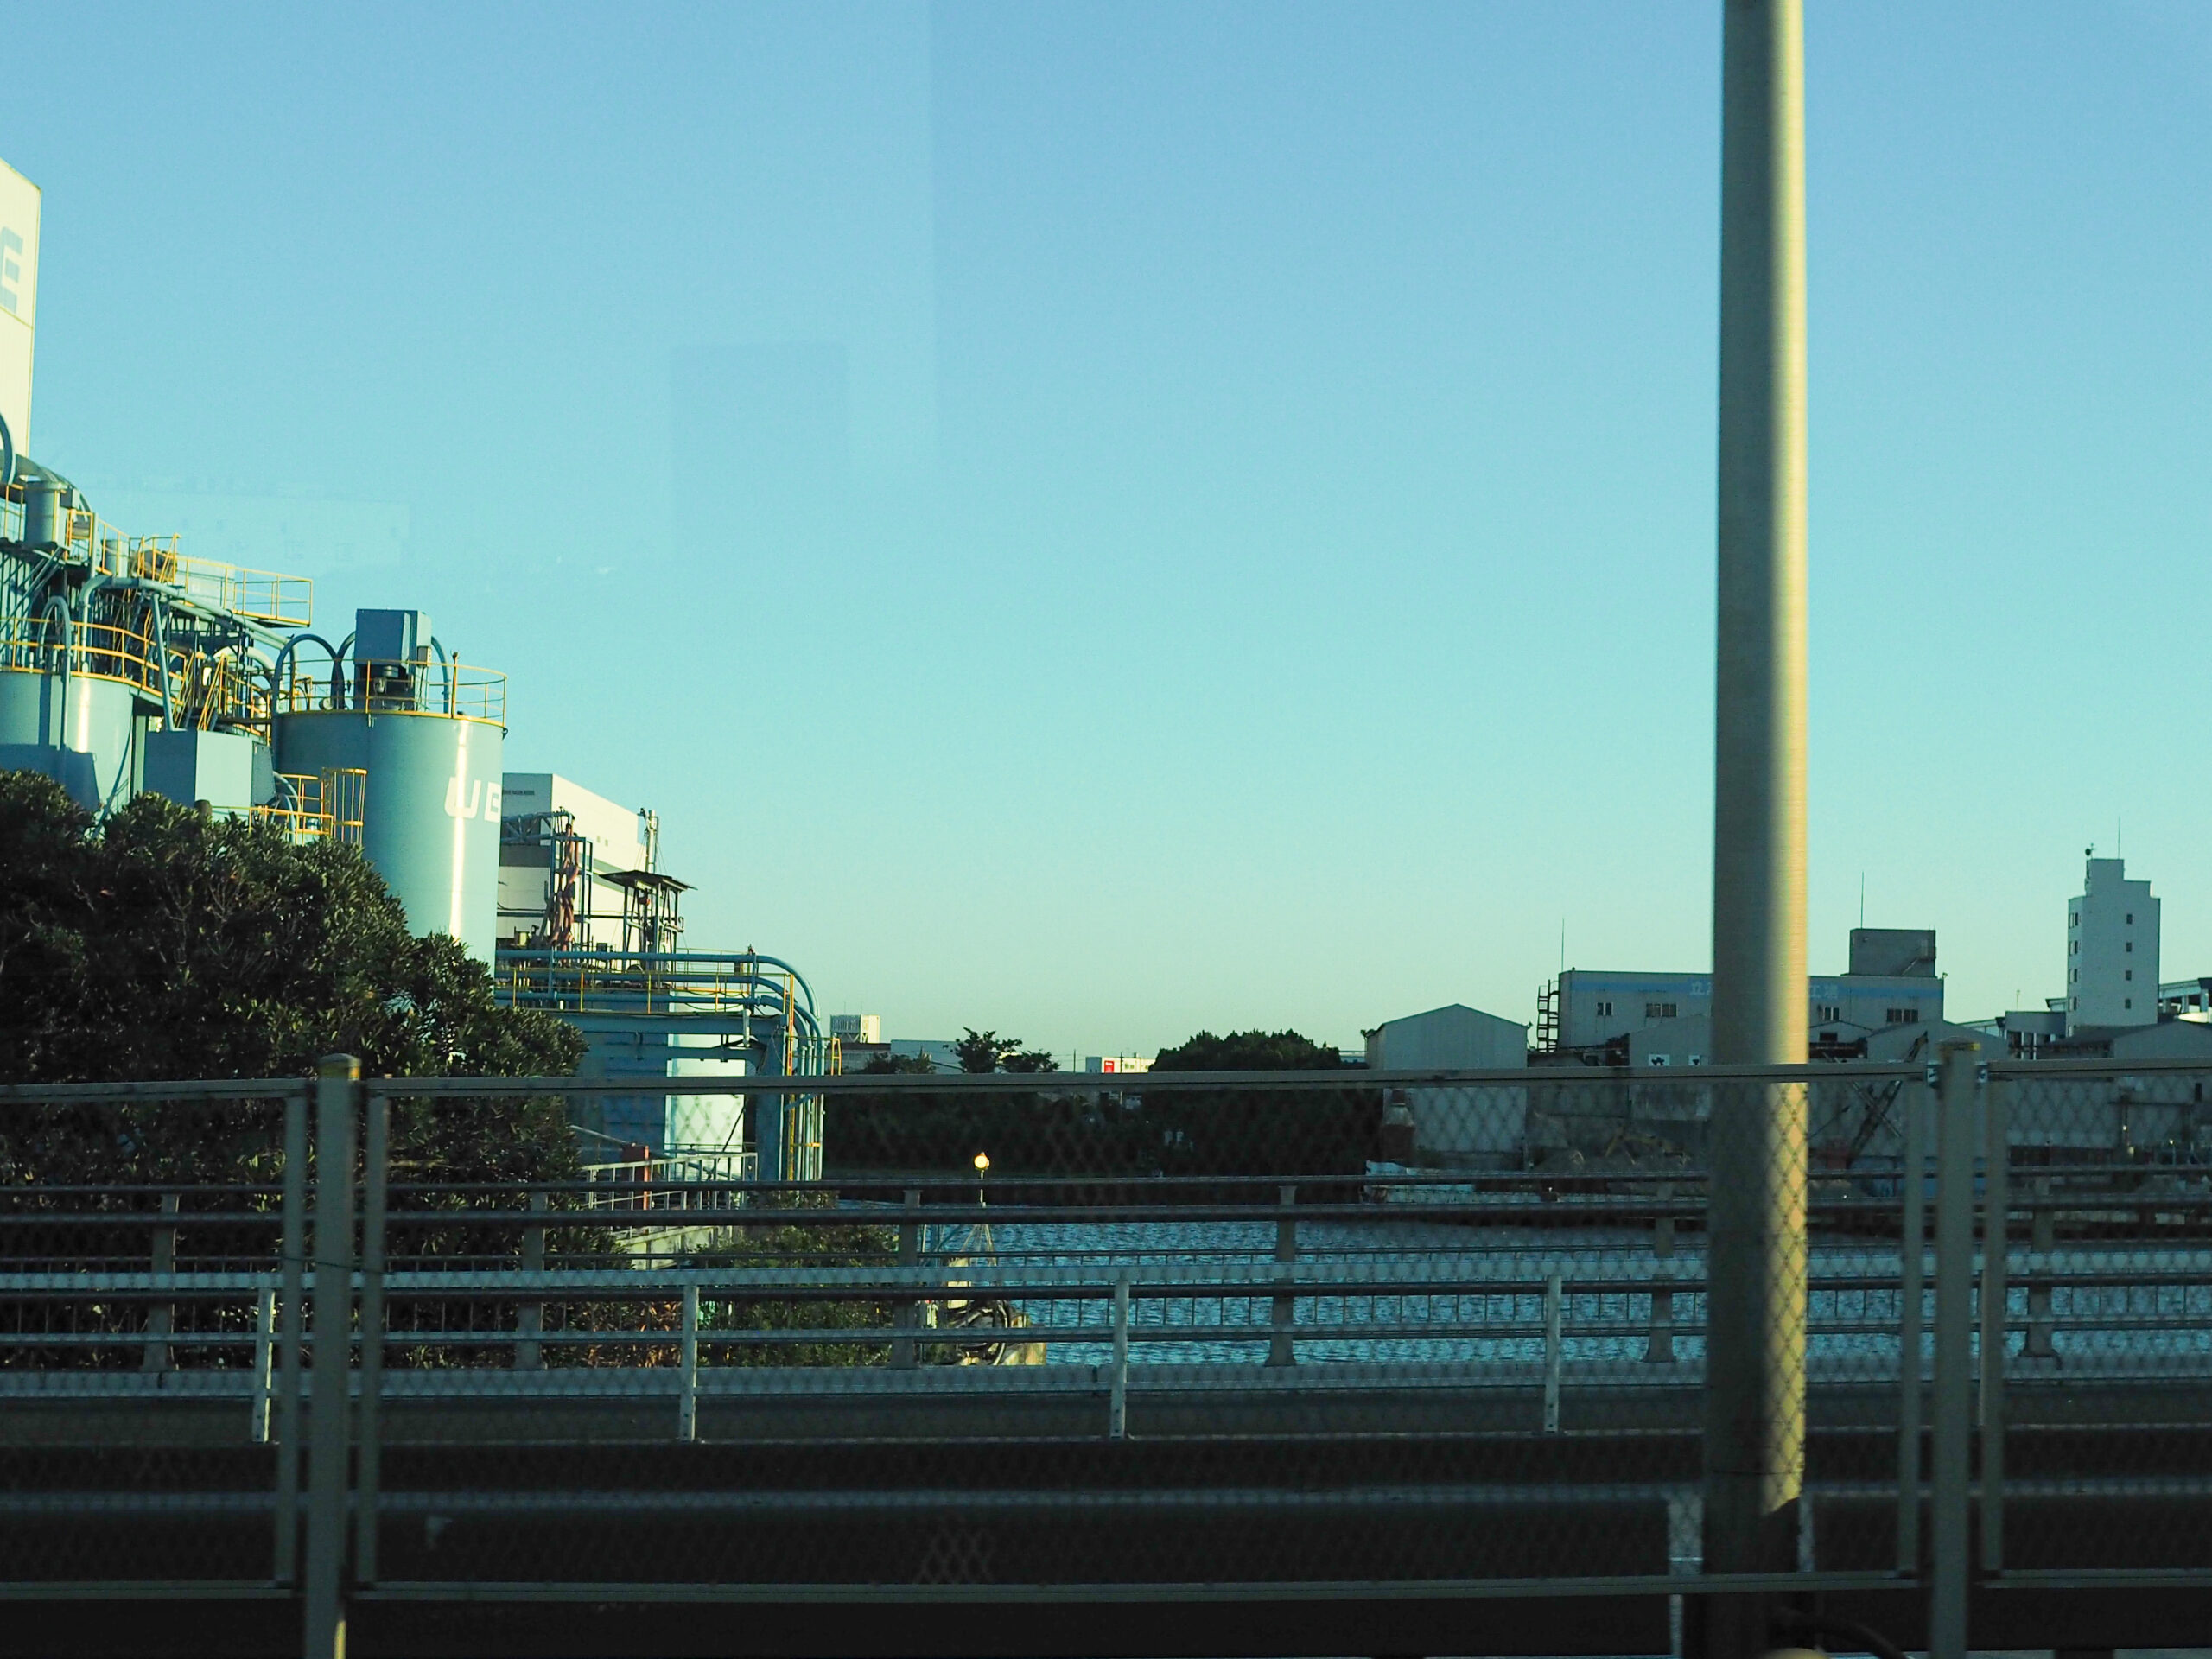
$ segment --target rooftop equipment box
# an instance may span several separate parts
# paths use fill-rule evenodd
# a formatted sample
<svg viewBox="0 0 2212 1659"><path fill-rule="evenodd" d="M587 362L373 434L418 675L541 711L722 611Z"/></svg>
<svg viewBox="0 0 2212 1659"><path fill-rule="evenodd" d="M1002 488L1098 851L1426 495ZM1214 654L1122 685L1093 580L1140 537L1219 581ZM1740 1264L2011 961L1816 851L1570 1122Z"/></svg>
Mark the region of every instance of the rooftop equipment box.
<svg viewBox="0 0 2212 1659"><path fill-rule="evenodd" d="M150 733L146 740L143 779L146 790L188 807L204 799L218 812L245 813L275 793L270 749L248 733L181 729Z"/></svg>

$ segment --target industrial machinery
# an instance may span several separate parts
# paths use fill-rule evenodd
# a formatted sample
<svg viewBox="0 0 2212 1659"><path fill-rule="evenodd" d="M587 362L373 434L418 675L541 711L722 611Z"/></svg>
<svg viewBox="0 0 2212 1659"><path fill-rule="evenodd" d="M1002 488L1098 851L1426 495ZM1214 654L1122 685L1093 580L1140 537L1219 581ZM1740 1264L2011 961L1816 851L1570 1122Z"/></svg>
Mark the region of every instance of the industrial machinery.
<svg viewBox="0 0 2212 1659"><path fill-rule="evenodd" d="M507 772L499 858L498 993L509 1005L549 1011L577 1028L587 1039L584 1075L664 1083L671 1077L779 1077L833 1070L834 1046L827 1040L804 979L787 963L754 952L680 950L685 883L660 868L660 820L652 810L626 807L555 772ZM673 1094L659 1089L640 1093L579 1096L572 1104L573 1121L606 1167L649 1168L663 1162L734 1180L810 1179L820 1165L822 1104L819 1097L725 1093Z"/></svg>
<svg viewBox="0 0 2212 1659"><path fill-rule="evenodd" d="M486 962L493 953L500 855L505 676L462 664L431 634L428 615L417 611L360 610L353 632L334 646L313 633L296 636L280 652L272 676L274 740L279 771L300 776L353 770L366 779L361 844L418 931L448 933Z"/></svg>
<svg viewBox="0 0 2212 1659"><path fill-rule="evenodd" d="M276 662L292 631L311 620L311 585L307 581L183 556L175 537L128 537L98 517L79 490L62 476L20 454L10 457L14 476L0 487L0 768L37 770L54 778L86 809L105 814L148 787L182 801L241 813L281 798L269 741Z"/></svg>
<svg viewBox="0 0 2212 1659"><path fill-rule="evenodd" d="M501 946L498 970L499 995L511 1006L540 1008L577 1027L589 1045L582 1074L609 1078L812 1075L829 1069L830 1048L804 980L789 963L756 953L642 952ZM730 1169L733 1177L776 1181L819 1179L823 1107L819 1096L656 1093L582 1096L571 1103L572 1118L589 1140L634 1157L689 1156L744 1160Z"/></svg>
<svg viewBox="0 0 2212 1659"><path fill-rule="evenodd" d="M419 610L363 609L337 644L314 632L309 582L183 556L175 537L128 536L99 517L74 483L28 456L39 198L35 187L0 164L0 770L31 769L54 778L88 810L105 817L147 790L219 813L257 817L298 840L325 836L360 846L419 932L449 934L495 969L501 998L567 1019L588 1038L587 1073L612 1077L787 1076L830 1070L833 1058L798 971L772 957L679 951L684 883L658 868L658 824L550 774L505 774L505 677L460 663ZM812 1179L820 1173L821 1100L793 1096L665 1095L591 1096L576 1125L587 1141L654 1158L680 1151L716 1179Z"/></svg>

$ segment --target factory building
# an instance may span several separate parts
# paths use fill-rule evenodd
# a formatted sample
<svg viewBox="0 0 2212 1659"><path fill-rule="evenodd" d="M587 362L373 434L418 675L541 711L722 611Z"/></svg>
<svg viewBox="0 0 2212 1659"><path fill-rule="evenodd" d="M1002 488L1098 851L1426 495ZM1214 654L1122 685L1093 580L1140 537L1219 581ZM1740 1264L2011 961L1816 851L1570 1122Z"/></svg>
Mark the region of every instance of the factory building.
<svg viewBox="0 0 2212 1659"><path fill-rule="evenodd" d="M2160 901L2152 895L2150 881L2126 880L2123 859L2087 857L2083 893L2067 902L2065 1008L2069 1034L2157 1023L2162 991L2159 977Z"/></svg>
<svg viewBox="0 0 2212 1659"><path fill-rule="evenodd" d="M505 674L467 665L432 633L428 613L412 610L364 609L355 612L353 631L334 647L313 632L296 635L278 651L272 672L274 762L291 800L334 806L344 779L359 792L359 842L418 932L449 934L486 963L493 956L500 844L506 683Z"/></svg>
<svg viewBox="0 0 2212 1659"><path fill-rule="evenodd" d="M1419 1014L1389 1020L1375 1028L1363 1030L1365 1065L1373 1070L1491 1070L1524 1067L1528 1058L1529 1027L1455 1002Z"/></svg>
<svg viewBox="0 0 2212 1659"><path fill-rule="evenodd" d="M1526 1134L1528 1092L1519 1086L1427 1089L1418 1087L1391 1089L1385 1100L1384 1145L1398 1161L1462 1166L1516 1161ZM1525 1069L1529 1058L1529 1027L1462 1004L1455 1003L1389 1020L1363 1032L1367 1068L1395 1071L1484 1071Z"/></svg>
<svg viewBox="0 0 2212 1659"><path fill-rule="evenodd" d="M1568 969L1540 994L1536 1048L1541 1055L1620 1065L1701 1065L1710 1051L1711 976L1701 973ZM1934 1024L1944 1019L1944 985L1936 969L1936 936L1933 931L1857 928L1850 935L1849 969L1843 975L1808 980L1810 1058L1848 1058L1873 1033L1897 1027Z"/></svg>
<svg viewBox="0 0 2212 1659"><path fill-rule="evenodd" d="M577 1028L588 1043L581 1075L608 1078L777 1077L828 1070L831 1044L814 1014L810 989L791 964L759 953L681 950L682 899L691 886L661 869L658 815L620 804L556 772L513 772L503 775L496 986L506 1001L552 1013ZM675 1159L691 1172L716 1179L811 1179L820 1170L822 1104L818 1096L608 1094L577 1097L570 1113L585 1141L620 1162Z"/></svg>
<svg viewBox="0 0 2212 1659"><path fill-rule="evenodd" d="M310 582L186 556L174 537L130 535L100 518L81 489L29 454L40 200L36 188L0 163L0 768L45 772L95 815L111 813L146 790L220 814L254 817L297 841L327 838L360 847L420 934L448 934L491 969L503 1001L556 1014L584 1033L587 1076L654 1077L816 1073L828 1058L804 981L790 963L753 952L677 951L683 883L658 869L658 823L549 773L505 773L506 677L465 664L421 610L359 609L336 643L315 630ZM586 1141L620 1163L676 1154L719 1160L714 1173L788 1180L820 1172L820 1097L783 1096L579 1096L575 1111Z"/></svg>
<svg viewBox="0 0 2212 1659"><path fill-rule="evenodd" d="M671 949L681 930L680 896L689 887L658 872L658 817L648 810L626 808L556 773L505 773L498 891L499 936L502 944L590 950L603 945L652 952Z"/></svg>

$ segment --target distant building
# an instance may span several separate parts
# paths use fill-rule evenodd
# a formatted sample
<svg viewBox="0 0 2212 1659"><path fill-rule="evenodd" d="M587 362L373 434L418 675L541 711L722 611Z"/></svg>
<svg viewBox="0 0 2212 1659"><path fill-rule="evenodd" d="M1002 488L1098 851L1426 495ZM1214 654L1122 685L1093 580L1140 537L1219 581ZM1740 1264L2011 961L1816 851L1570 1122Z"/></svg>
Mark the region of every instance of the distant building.
<svg viewBox="0 0 2212 1659"><path fill-rule="evenodd" d="M2048 998L2045 1008L2038 1010L2009 1010L1995 1022L1999 1033L2002 1033L2009 1058L2028 1059L2053 1057L2067 1036L2067 997Z"/></svg>
<svg viewBox="0 0 2212 1659"><path fill-rule="evenodd" d="M2212 1023L2212 976L2160 983L2159 991L2161 1017L2200 1023Z"/></svg>
<svg viewBox="0 0 2212 1659"><path fill-rule="evenodd" d="M1087 1056L1084 1063L1086 1073L1108 1074L1144 1073L1151 1069L1153 1060L1146 1056Z"/></svg>
<svg viewBox="0 0 2212 1659"><path fill-rule="evenodd" d="M1526 1135L1528 1090L1518 1084L1498 1086L1391 1089L1387 1094L1383 1129L1384 1155L1395 1161L1463 1166L1516 1162ZM1377 1070L1418 1071L1525 1070L1528 1061L1528 1026L1456 1003L1389 1020L1364 1032L1366 1065Z"/></svg>
<svg viewBox="0 0 2212 1659"><path fill-rule="evenodd" d="M1488 1070L1524 1067L1527 1063L1529 1027L1456 1002L1419 1014L1400 1017L1366 1032L1365 1062L1370 1068L1393 1070Z"/></svg>
<svg viewBox="0 0 2212 1659"><path fill-rule="evenodd" d="M2126 880L2123 859L2087 859L2083 893L2068 902L2066 998L2069 1035L2095 1028L2120 1028L2156 1023L2161 991L2159 977L2160 900L2152 896L2150 881Z"/></svg>
<svg viewBox="0 0 2212 1659"><path fill-rule="evenodd" d="M1630 1050L1668 1056L1657 1065L1702 1065L1710 1052L1711 974L1568 969L1539 999L1538 1050L1633 1065ZM1872 1033L1895 1027L1934 1024L1944 1018L1944 982L1937 975L1935 931L1859 928L1850 934L1849 972L1807 981L1810 1054L1840 1058Z"/></svg>
<svg viewBox="0 0 2212 1659"><path fill-rule="evenodd" d="M838 1040L841 1070L847 1074L865 1071L873 1061L925 1059L932 1071L957 1072L962 1070L956 1045L949 1040L882 1039L880 1015L832 1015L832 1034ZM855 1034L847 1038L839 1026L840 1021L851 1021Z"/></svg>

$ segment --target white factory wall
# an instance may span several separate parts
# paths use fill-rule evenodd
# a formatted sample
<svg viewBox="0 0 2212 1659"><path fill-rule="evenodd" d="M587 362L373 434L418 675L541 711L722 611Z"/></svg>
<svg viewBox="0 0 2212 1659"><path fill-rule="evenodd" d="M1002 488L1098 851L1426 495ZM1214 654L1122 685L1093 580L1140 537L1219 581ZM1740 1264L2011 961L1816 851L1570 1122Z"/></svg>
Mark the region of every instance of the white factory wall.
<svg viewBox="0 0 2212 1659"><path fill-rule="evenodd" d="M1367 1065L1375 1070L1494 1070L1526 1068L1528 1027L1457 1003L1383 1022L1366 1034ZM1516 1086L1442 1089L1414 1088L1392 1093L1391 1101L1408 1107L1414 1118L1415 1153L1423 1160L1485 1162L1516 1154L1526 1136L1527 1090Z"/></svg>
<svg viewBox="0 0 2212 1659"><path fill-rule="evenodd" d="M1560 977L1560 1044L1568 1048L1592 1046L1672 1021L1710 1016L1712 992L1710 974L1569 969ZM1815 1033L1851 1027L1877 1031L1891 1026L1935 1023L1944 1016L1944 982L1937 976L1844 976L1809 978L1808 987L1809 1027Z"/></svg>
<svg viewBox="0 0 2212 1659"><path fill-rule="evenodd" d="M1483 1070L1522 1067L1527 1064L1528 1026L1456 1003L1387 1021L1367 1034L1366 1058L1370 1068L1396 1070Z"/></svg>
<svg viewBox="0 0 2212 1659"><path fill-rule="evenodd" d="M644 868L645 851L644 823L638 812L601 796L557 774L509 772L504 773L502 812L509 817L563 810L573 815L578 832L591 841L595 869L603 872L638 870Z"/></svg>
<svg viewBox="0 0 2212 1659"><path fill-rule="evenodd" d="M4 419L17 454L32 454L30 423L41 197L39 188L3 162L0 162L0 419Z"/></svg>

